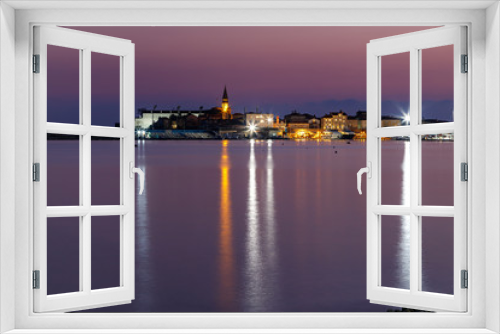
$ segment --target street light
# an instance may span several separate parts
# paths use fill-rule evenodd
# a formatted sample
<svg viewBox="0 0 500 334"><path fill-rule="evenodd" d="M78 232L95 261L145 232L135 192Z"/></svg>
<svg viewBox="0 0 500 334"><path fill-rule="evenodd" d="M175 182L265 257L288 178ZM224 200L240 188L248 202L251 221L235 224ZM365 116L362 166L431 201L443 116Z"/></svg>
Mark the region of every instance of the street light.
<svg viewBox="0 0 500 334"><path fill-rule="evenodd" d="M410 120L410 116L409 113L404 113L403 116L403 121L407 124L409 124Z"/></svg>

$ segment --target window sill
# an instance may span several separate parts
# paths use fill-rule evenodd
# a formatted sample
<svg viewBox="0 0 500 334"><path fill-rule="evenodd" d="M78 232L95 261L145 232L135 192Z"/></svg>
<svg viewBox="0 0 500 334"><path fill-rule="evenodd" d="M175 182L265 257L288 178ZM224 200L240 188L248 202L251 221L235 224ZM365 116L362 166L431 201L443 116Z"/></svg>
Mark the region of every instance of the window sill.
<svg viewBox="0 0 500 334"><path fill-rule="evenodd" d="M20 330L12 330L4 333L7 334L85 334L177 334L248 334L252 333L259 334L297 334L301 333L316 334L407 334L492 334L496 333L486 329L424 329L420 330L410 329L315 329L305 328L303 329L257 329L253 330L243 329L209 329L205 330L197 329L165 329L143 330L132 329L88 330L74 329L70 330L66 329L42 329Z"/></svg>

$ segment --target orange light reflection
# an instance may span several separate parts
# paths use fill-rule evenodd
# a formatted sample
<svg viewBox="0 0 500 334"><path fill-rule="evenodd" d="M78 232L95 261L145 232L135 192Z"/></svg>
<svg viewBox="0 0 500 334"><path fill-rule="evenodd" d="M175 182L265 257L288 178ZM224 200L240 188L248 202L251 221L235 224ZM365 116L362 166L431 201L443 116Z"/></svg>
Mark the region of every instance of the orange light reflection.
<svg viewBox="0 0 500 334"><path fill-rule="evenodd" d="M230 164L227 149L228 145L228 141L222 141L222 147L221 162L220 166L221 170L220 195L220 231L219 262L219 301L222 309L227 310L232 310L234 305L235 297L234 258L232 240L232 216L231 207L230 184Z"/></svg>

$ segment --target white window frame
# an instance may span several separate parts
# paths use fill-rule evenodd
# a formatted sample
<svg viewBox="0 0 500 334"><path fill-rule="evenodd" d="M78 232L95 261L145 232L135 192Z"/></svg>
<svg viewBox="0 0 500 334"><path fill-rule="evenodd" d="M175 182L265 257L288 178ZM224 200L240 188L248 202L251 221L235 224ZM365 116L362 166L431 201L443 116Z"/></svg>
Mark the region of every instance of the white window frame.
<svg viewBox="0 0 500 334"><path fill-rule="evenodd" d="M135 80L134 75L135 57L134 44L127 40L109 37L57 27L38 26L34 28L34 54L39 55L39 73L33 74L34 92L34 148L34 162L39 164L39 181L33 184L34 200L34 246L33 269L39 271L39 288L34 290L34 312L71 311L129 303L134 299L135 287L135 238L135 190L133 169L135 164L134 146L135 142L134 125L135 96L134 92ZM48 45L70 48L79 54L79 78L80 96L79 124L73 124L47 122L47 97ZM47 232L48 218L65 217L79 218L79 291L49 295L47 283L48 271ZM79 205L71 206L47 206L47 134L77 135L79 143ZM102 216L119 216L120 269L119 276L119 286L102 289L92 289L91 240L92 218ZM119 127L99 126L92 125L91 116L91 69L93 52L114 56L119 63ZM91 177L92 137L104 137L113 138L119 141L119 163L120 167L119 184L119 193L120 203L116 205L92 205Z"/></svg>
<svg viewBox="0 0 500 334"><path fill-rule="evenodd" d="M497 1L439 1L425 2L347 1L241 2L164 2L78 2L12 1L0 3L0 138L0 266L0 332L16 329L13 333L36 333L48 329L64 329L65 334L81 328L93 333L103 333L112 329L127 329L128 333L143 333L148 329L165 329L157 332L180 332L182 328L189 328L196 332L237 332L246 328L256 332L304 332L339 333L346 329L351 333L391 332L396 333L416 333L415 328L421 333L452 332L483 333L500 332L500 265L499 261L500 175L498 168L500 161L499 109L500 105L500 14ZM470 222L468 248L470 277L468 295L469 305L467 313L408 314L326 313L225 314L34 314L31 285L32 205L31 201L32 113L30 66L31 60L32 26L36 24L77 25L291 25L401 25L403 21L405 25L423 25L464 24L469 27L469 54L470 58L468 131L472 134L468 142L470 156L468 217ZM102 7L115 8L103 11Z"/></svg>
<svg viewBox="0 0 500 334"><path fill-rule="evenodd" d="M467 308L467 290L461 287L461 270L467 269L467 191L468 182L460 181L461 163L467 163L467 130L466 126L467 106L467 73L462 73L462 56L467 54L466 27L457 25L430 29L422 31L373 40L367 46L367 160L369 171L367 183L367 298L374 303L434 311L441 310L464 312ZM452 44L453 54L450 60L453 70L454 119L450 122L435 124L422 124L422 51L428 49ZM422 291L422 217L451 217L453 222L453 294L445 294ZM421 136L431 134L443 134L454 133L452 172L454 206L422 205L422 164L421 155L422 149ZM384 56L408 53L410 78L409 89L409 125L384 127L381 121L382 113L382 76ZM382 266L381 250L384 243L382 228L384 219L390 215L406 217L409 228L409 289L386 287L381 284ZM381 196L385 181L381 178L382 164L382 137L408 137L408 178L409 188L407 202L400 205L383 205Z"/></svg>

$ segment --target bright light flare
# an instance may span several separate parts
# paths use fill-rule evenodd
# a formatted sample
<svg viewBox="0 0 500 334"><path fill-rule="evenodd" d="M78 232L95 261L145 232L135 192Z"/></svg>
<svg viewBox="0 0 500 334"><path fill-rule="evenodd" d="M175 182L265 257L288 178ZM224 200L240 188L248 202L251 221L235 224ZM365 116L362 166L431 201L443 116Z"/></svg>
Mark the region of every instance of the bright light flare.
<svg viewBox="0 0 500 334"><path fill-rule="evenodd" d="M404 113L406 114L403 114L403 120L404 122L409 123L410 121L410 115L408 113Z"/></svg>
<svg viewBox="0 0 500 334"><path fill-rule="evenodd" d="M255 124L251 124L249 125L249 129L251 132L255 132L256 131L256 127Z"/></svg>

